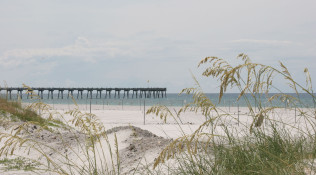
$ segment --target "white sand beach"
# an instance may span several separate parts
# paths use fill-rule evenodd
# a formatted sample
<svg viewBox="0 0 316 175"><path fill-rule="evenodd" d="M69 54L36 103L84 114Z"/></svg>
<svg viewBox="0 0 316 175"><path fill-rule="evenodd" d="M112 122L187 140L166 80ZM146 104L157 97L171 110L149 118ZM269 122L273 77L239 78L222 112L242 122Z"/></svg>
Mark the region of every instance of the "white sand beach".
<svg viewBox="0 0 316 175"><path fill-rule="evenodd" d="M104 125L107 130L118 126L135 126L145 130L147 130L158 136L175 139L186 134L190 134L206 121L206 119L201 112L197 112L188 111L181 114L180 118L169 116L167 119L166 123L156 115L152 114L144 114L144 107L142 106L124 106L123 108L120 106L113 106L91 105L91 112L97 116ZM222 107L218 108L219 114L229 114L229 117L221 117L221 121L228 125L234 126L234 128L242 130L244 125L247 129L253 121L253 117L251 116L247 107ZM266 117L275 121L283 122L290 125L299 126L306 123L300 118L300 111L311 112L311 109L306 108L302 109L278 108L269 113ZM74 108L76 105L55 105L54 110L63 113ZM91 113L88 105L78 105L80 110L85 113ZM179 111L180 107L168 107L174 114L176 117L175 111ZM150 107L146 106L145 111L147 111ZM214 117L216 112L212 112ZM235 117L235 121L231 119ZM254 111L257 113L260 111Z"/></svg>
<svg viewBox="0 0 316 175"><path fill-rule="evenodd" d="M191 134L202 124L207 120L200 112L196 113L191 111L187 112L176 118L175 112L181 108L177 107L169 107L169 110L173 112L175 117L169 116L165 122L157 116L153 114L148 115L143 113L150 107L138 106L113 106L91 105L91 113L95 114L108 132L108 136L111 147L115 149L114 134L116 134L120 156L122 171L120 172L128 174L132 172L137 168L140 171L142 167L152 166L154 161L165 146L173 140L182 136ZM218 109L219 114L229 114L228 116L224 115L217 119L217 127L213 133L217 135L225 135L224 130L222 126L226 126L233 131L236 131L235 134L242 137L244 132L249 132L249 127L254 119L250 116L248 108L244 107L226 107ZM309 112L309 109L289 109L281 108L275 110L266 116L272 120L286 123L302 130L309 131L310 129L300 117L300 113L303 111ZM34 133L32 136L42 142L47 144L60 152L66 153L70 151L62 147L61 141L52 134L46 131L41 131L37 135L33 127ZM54 104L49 112L57 112L63 115L66 120L72 118L66 112L76 107L75 105L58 105ZM74 136L65 132L62 138L76 147ZM84 105L78 105L79 108L82 113L90 113L90 106ZM19 150L17 153L34 158L38 158L39 154L28 154L23 150ZM19 171L13 172L5 172L4 170L3 174L33 174L30 172ZM78 155L70 152L69 156L73 161L77 161ZM111 159L110 154L106 154L107 161ZM84 136L79 134L78 140L82 140ZM55 152L47 152L49 155L54 156ZM205 128L204 132L210 132L209 128ZM296 130L292 128L292 133L295 134ZM84 153L78 151L79 156ZM61 156L56 154L55 158ZM3 132L5 128L1 127ZM268 123L264 122L263 126ZM215 117L215 112L212 113Z"/></svg>

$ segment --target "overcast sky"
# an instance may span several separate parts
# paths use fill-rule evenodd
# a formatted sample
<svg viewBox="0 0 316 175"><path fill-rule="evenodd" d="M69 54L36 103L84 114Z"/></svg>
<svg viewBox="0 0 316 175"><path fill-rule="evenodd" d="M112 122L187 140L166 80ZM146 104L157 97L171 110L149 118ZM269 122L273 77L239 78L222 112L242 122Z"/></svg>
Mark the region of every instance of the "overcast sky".
<svg viewBox="0 0 316 175"><path fill-rule="evenodd" d="M20 86L24 83L31 86L54 87L148 87L167 87L169 92L179 92L182 88L194 86L190 71L198 77L201 71L197 71L197 63L206 56L216 56L224 58L233 64L237 63L236 56L240 53L247 53L253 61L275 66L281 61L293 72L295 77L304 81L303 71L305 67L309 68L315 85L316 79L316 0L224 0L220 1L210 0L189 1L183 0L90 0L0 0L0 86L4 85L3 80L10 86ZM206 92L218 92L218 85L215 80L198 78Z"/></svg>

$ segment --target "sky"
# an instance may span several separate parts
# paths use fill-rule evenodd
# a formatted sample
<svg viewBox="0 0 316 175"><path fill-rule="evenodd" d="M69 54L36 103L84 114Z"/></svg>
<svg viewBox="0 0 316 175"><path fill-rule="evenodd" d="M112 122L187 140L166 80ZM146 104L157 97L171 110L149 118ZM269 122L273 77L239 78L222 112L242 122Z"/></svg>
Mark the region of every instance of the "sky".
<svg viewBox="0 0 316 175"><path fill-rule="evenodd" d="M23 83L35 87L167 87L167 92L176 93L185 88L194 86L192 74L199 80L205 92L219 93L218 83L216 79L201 77L202 69L197 67L199 61L208 56L215 56L223 58L235 66L241 62L236 59L238 54L243 53L248 54L252 61L278 67L280 61L286 65L298 81L305 85L305 79L303 71L306 66L309 70L313 80L316 76L316 0L310 0L201 0L197 1L179 0L90 0L0 0L0 86L22 86ZM282 90L291 91L285 86L280 84ZM316 87L316 79L312 85Z"/></svg>

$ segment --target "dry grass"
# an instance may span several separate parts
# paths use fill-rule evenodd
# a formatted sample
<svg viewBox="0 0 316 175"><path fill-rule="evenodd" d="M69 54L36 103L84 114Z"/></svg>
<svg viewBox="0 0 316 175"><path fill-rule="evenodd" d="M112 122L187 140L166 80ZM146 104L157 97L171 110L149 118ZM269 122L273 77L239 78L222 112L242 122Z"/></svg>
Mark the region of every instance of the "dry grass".
<svg viewBox="0 0 316 175"><path fill-rule="evenodd" d="M113 149L111 145L105 129L101 122L97 118L96 116L90 113L83 113L79 110L78 106L74 109L67 112L70 117L66 119L63 115L57 112L52 112L49 105L42 103L38 97L37 101L23 109L20 103L13 102L9 102L3 99L0 99L1 104L0 108L10 120L18 121L18 126L14 125L10 132L4 132L0 133L0 140L2 144L0 148L0 157L19 157L30 161L36 163L36 167L32 167L32 171L39 173L48 172L59 174L120 174L120 161L118 151L118 144L116 136L114 141L115 145ZM41 111L40 115L33 111ZM30 88L27 93L31 93ZM45 118L41 117L44 114ZM36 99L36 96L32 98Z"/></svg>
<svg viewBox="0 0 316 175"><path fill-rule="evenodd" d="M197 172L208 172L201 169L205 168L215 174L257 174L284 173L295 174L296 170L291 168L287 169L288 164L277 163L284 159L282 158L278 161L264 161L264 156L256 155L260 157L255 161L239 162L242 158L237 156L255 156L259 151L263 151L266 155L277 156L269 147L261 147L259 142L250 142L246 144L233 144L230 140L238 140L229 129L224 137L226 141L221 148L216 141L215 143L213 138L220 138L215 133L216 128L219 128L219 121L223 118L230 118L229 120L237 121L237 118L226 111L217 108L225 92L230 88L234 88L240 91L237 101L242 99L246 102L249 112L253 120L249 126L242 126L250 130L244 137L254 137L259 140L262 137L269 139L268 135L265 136L266 132L273 129L272 126L280 125L289 127L295 129L298 133L298 140L306 138L309 143L316 143L314 135L316 131L315 110L315 97L313 91L311 78L307 68L303 70L306 76L306 86L299 84L292 76L284 64L280 62L280 69L262 64L253 63L248 56L244 54L240 54L237 58L241 60L240 64L233 66L223 59L215 57L207 57L200 62L198 67L206 66L202 74L203 76L216 78L220 82L219 89L219 102L211 101L204 93L199 83L193 75L196 87L183 89L180 94L184 93L193 95L193 102L186 105L176 112L172 112L165 106L155 106L149 109L146 113L153 113L166 121L168 117L180 117L182 113L189 111L202 112L206 120L203 124L190 135L185 135L175 140L163 150L156 160L154 168L163 163L169 159L185 155L186 159L181 160L177 159L180 164L184 163L182 167L200 167L193 174L200 174ZM305 126L309 125L312 129L307 132L292 125L271 119L267 117L281 107L272 105L276 101L286 101L290 107L294 107L298 109ZM289 129L279 134L280 130L275 130L274 136L280 135L275 139L273 144L284 142L283 149L287 149L292 144L298 144L299 146L292 150L284 153L286 158L290 157L301 148L304 153L294 164L299 164L306 168L307 164L304 161L304 156L308 155L312 163L315 159L315 153L310 151L302 142L297 142L289 136ZM213 153L211 157L203 155L199 160L197 158L199 151L198 147L201 143L199 139L206 136L208 139L203 144L208 145L214 150L220 151L227 150L227 153L232 153L234 145L241 149L235 154L226 154L227 157L219 158L225 154L220 155ZM233 166L247 167L251 167L251 164L255 164L254 167L265 167L265 163L274 164L285 172L269 171L269 165L261 171L252 171L251 168L241 169L241 171L229 171L226 169L233 165L232 162L237 163ZM296 96L290 95L282 92L272 84L276 77L285 79L288 86L292 89ZM308 94L313 101L314 107L310 108L310 104L306 104L300 98L300 92ZM271 127L262 128L265 120L269 122ZM206 157L210 159L202 163L207 163L207 167L199 162ZM245 151L251 149L250 145L254 145L257 147L252 152ZM263 105L263 99L268 97L269 104ZM279 93L269 97L270 90L275 91ZM224 160L231 157L232 163L226 164ZM221 171L214 171L215 166L223 168ZM189 172L183 172L183 174L192 174ZM285 142L288 138L292 142ZM307 168L314 168L313 164ZM204 149L204 153L210 151ZM251 102L255 102L255 107Z"/></svg>

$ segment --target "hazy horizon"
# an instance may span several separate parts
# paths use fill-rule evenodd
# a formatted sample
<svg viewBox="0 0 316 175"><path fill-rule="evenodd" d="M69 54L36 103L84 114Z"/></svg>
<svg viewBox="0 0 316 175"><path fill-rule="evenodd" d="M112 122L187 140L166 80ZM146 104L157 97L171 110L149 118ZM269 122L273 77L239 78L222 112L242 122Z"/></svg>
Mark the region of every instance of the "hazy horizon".
<svg viewBox="0 0 316 175"><path fill-rule="evenodd" d="M206 93L215 93L219 92L217 80L201 78L201 69L197 69L198 62L208 56L216 56L226 59L233 64L237 64L236 56L241 53L248 54L253 61L278 67L279 61L284 63L295 78L305 86L304 67L308 68L313 79L316 73L316 1L312 0L300 1L296 0L264 1L254 0L232 1L189 1L185 0L157 1L104 1L98 0L94 1L74 0L64 1L20 0L0 1L0 87L5 86L4 80L10 86L22 86L23 83L35 87L166 87L169 93L178 93L184 88L194 86L191 71L198 79ZM288 87L280 88L286 92L292 92ZM274 82L276 86L285 82L280 80ZM316 86L315 80L312 85Z"/></svg>

